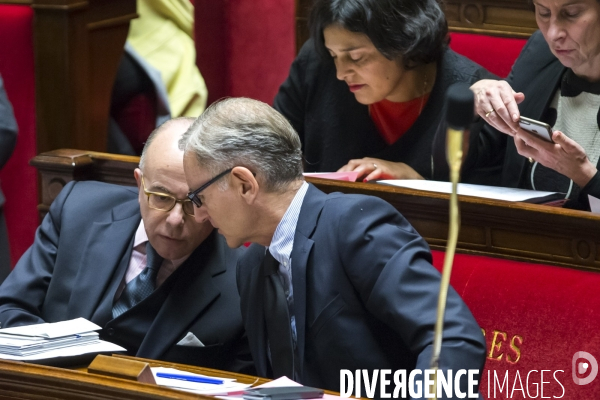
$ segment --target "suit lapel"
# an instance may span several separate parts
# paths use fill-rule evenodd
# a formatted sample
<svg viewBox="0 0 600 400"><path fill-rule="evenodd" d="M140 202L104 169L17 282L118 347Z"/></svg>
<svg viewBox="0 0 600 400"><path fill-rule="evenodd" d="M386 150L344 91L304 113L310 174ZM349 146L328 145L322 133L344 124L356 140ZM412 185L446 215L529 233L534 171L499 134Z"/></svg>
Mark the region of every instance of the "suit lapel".
<svg viewBox="0 0 600 400"><path fill-rule="evenodd" d="M139 205L136 199L115 207L112 211L111 220L104 222L94 222L90 228L90 234L81 261L81 265L74 283L72 294L69 301L68 312L68 318L82 317L90 319L98 306L106 289L110 285L111 279L115 275L115 271L120 264L124 264L126 269L127 263L121 263L122 259L131 253L131 240L140 222Z"/></svg>
<svg viewBox="0 0 600 400"><path fill-rule="evenodd" d="M225 260L224 250L221 243L216 239L216 234L214 231L179 268L184 270L175 272L181 272L176 278L165 302L159 311L150 329L141 344L137 355L148 358L158 358L186 334L185 330L189 327L220 294L220 289L213 282L213 277L226 271L227 266Z"/></svg>
<svg viewBox="0 0 600 400"><path fill-rule="evenodd" d="M317 189L310 183L309 187L304 199L299 216L294 239L294 243L291 256L292 264L292 273L294 304L294 312L296 320L297 342L299 362L298 365L300 369L299 376L302 377L304 360L306 322L306 304L307 300L306 295L306 282L308 259L314 243L311 237L315 229L326 198L325 194Z"/></svg>

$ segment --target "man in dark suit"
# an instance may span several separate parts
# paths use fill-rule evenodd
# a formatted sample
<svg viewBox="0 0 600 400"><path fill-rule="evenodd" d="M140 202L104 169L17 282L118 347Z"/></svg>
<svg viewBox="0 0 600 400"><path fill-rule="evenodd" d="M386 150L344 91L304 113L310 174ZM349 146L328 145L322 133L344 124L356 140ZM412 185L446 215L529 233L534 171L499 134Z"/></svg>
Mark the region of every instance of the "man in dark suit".
<svg viewBox="0 0 600 400"><path fill-rule="evenodd" d="M288 376L304 384L335 390L340 390L340 370L368 370L370 377L375 369L408 370L430 368L440 275L431 264L431 255L427 244L402 216L388 203L375 197L334 193L327 195L303 180L300 140L286 119L266 104L248 99L228 99L212 105L198 118L179 143L185 149L184 168L197 221L209 220L225 237L230 247L237 247L246 242L254 242L238 264L237 280L241 298L242 313L257 371L262 376ZM483 369L485 344L481 331L467 307L457 293L451 289L448 296L440 364L442 370ZM467 380L463 379L460 386L466 391Z"/></svg>
<svg viewBox="0 0 600 400"><path fill-rule="evenodd" d="M231 250L209 223L195 223L193 216L193 206L185 196L187 191L183 168L183 152L176 143L194 119L181 117L163 124L149 138L135 176L139 188L119 186L96 182L70 182L54 201L36 234L35 241L0 288L0 321L3 327L58 321L81 317L88 319L102 327L101 338L127 348L129 355L236 371L253 372L251 359L242 323L235 279L235 265L242 250Z"/></svg>
<svg viewBox="0 0 600 400"><path fill-rule="evenodd" d="M17 134L17 126L11 105L7 97L2 78L0 75L0 170L5 165L12 153L16 144ZM0 188L0 283L4 280L10 271L10 259L8 237L3 209L5 198Z"/></svg>

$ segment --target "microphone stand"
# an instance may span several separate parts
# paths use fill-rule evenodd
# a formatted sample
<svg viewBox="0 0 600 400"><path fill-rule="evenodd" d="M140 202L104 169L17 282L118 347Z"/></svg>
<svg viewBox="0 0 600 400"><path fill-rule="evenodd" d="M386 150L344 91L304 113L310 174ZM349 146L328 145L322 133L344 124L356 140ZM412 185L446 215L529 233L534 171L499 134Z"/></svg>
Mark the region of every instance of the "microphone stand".
<svg viewBox="0 0 600 400"><path fill-rule="evenodd" d="M449 166L452 189L450 197L449 222L449 231L440 286L434 335L433 352L430 367L434 372L433 386L428 393L435 393L433 399L437 400L440 393L437 392L437 379L443 335L445 313L447 298L460 224L460 215L458 203L457 191L463 157L463 145L464 127L469 126L473 119L473 95L467 85L461 84L454 84L449 88L447 96L447 117L449 128L447 129L446 144L447 150L446 154Z"/></svg>

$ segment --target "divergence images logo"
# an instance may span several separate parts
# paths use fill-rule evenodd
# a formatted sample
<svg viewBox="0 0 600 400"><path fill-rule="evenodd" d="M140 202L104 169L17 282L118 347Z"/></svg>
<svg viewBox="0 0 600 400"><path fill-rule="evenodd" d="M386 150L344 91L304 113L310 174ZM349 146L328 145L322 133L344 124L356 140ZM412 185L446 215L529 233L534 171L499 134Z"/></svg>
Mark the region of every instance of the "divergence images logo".
<svg viewBox="0 0 600 400"><path fill-rule="evenodd" d="M598 364L596 359L590 353L583 351L578 351L573 355L572 362L572 376L575 384L580 385L586 385L592 382L596 377L598 373ZM578 375L584 375L590 368L591 366L591 371L586 378L579 378ZM584 359L588 362L578 361L581 359Z"/></svg>

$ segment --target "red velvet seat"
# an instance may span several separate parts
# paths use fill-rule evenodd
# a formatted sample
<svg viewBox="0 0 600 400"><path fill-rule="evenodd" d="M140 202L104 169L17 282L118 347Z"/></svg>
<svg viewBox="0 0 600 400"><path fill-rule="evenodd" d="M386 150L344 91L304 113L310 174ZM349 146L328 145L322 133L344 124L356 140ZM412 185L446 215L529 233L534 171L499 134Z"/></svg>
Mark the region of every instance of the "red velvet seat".
<svg viewBox="0 0 600 400"><path fill-rule="evenodd" d="M507 77L513 64L526 42L526 39L499 37L467 33L450 33L450 47L456 52L465 56L502 78Z"/></svg>
<svg viewBox="0 0 600 400"><path fill-rule="evenodd" d="M33 242L34 232L39 223L37 210L38 198L37 175L35 169L27 164L36 154L34 65L32 34L33 12L30 6L20 5L0 5L0 73L3 77L8 97L12 104L19 129L19 134L16 148L10 160L0 172L0 180L6 200L4 211L6 217L11 247L11 257L13 265Z"/></svg>
<svg viewBox="0 0 600 400"><path fill-rule="evenodd" d="M600 274L566 268L460 254L455 259L451 283L470 308L475 318L484 331L487 344L487 356L481 391L486 399L515 399L534 398L536 387L540 390L541 370L551 371L544 374L544 397L570 399L600 399L600 377L588 385L576 385L572 377L574 353L584 350L600 361L600 298L597 294L600 283ZM443 252L434 251L434 264L440 271L443 264ZM495 373L499 381L503 382L508 371L508 392L506 384L501 394L497 383L494 397ZM590 375L591 365L586 372L576 376L583 378ZM530 378L527 386L527 374L531 371ZM518 389L522 386L524 392ZM542 398L539 392L537 398Z"/></svg>

